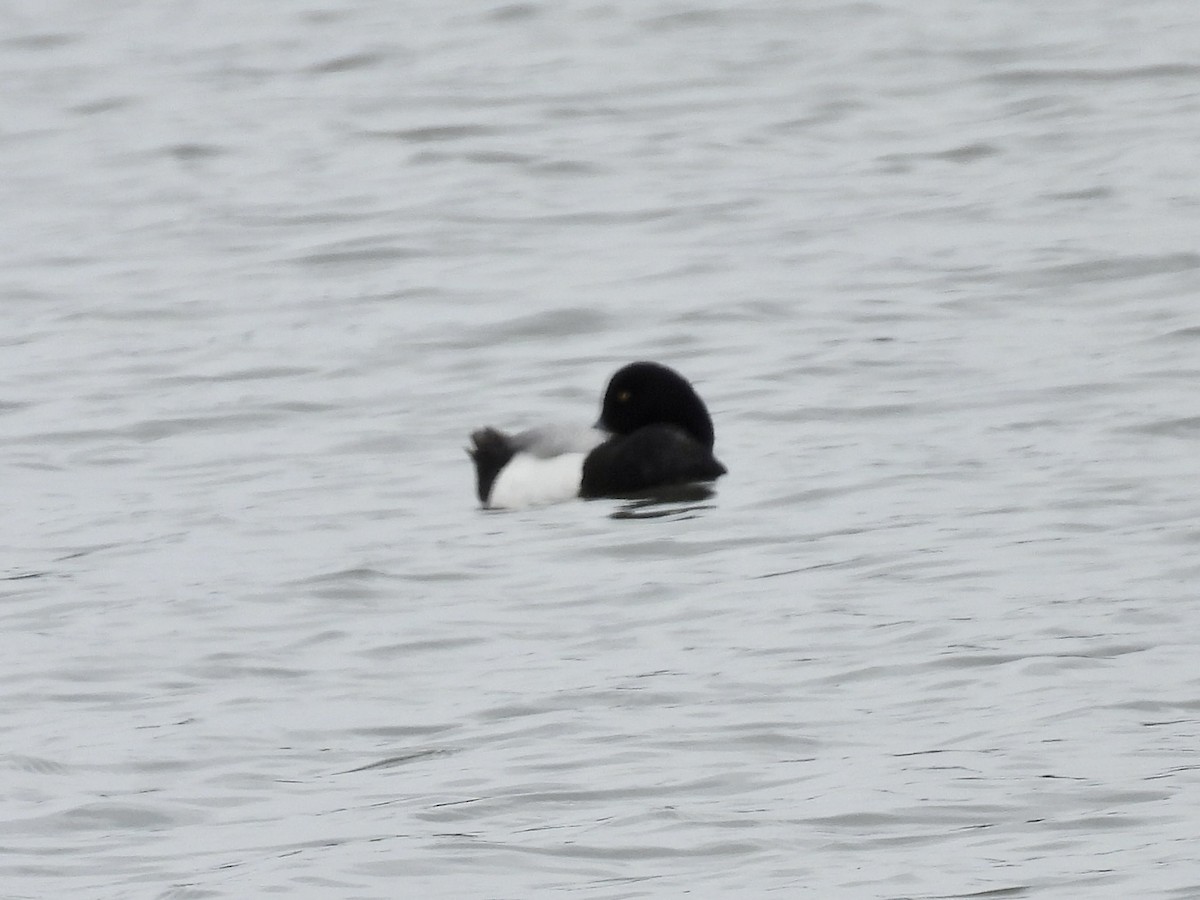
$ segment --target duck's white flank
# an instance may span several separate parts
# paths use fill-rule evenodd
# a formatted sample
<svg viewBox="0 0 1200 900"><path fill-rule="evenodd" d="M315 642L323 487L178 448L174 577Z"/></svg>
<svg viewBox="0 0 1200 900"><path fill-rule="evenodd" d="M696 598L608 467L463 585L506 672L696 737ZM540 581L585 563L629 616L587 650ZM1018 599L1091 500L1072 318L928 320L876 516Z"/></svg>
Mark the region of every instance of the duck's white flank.
<svg viewBox="0 0 1200 900"><path fill-rule="evenodd" d="M523 452L515 454L495 480L487 506L494 508L519 508L558 502L577 497L581 484L584 453L567 453L547 458L541 458Z"/></svg>

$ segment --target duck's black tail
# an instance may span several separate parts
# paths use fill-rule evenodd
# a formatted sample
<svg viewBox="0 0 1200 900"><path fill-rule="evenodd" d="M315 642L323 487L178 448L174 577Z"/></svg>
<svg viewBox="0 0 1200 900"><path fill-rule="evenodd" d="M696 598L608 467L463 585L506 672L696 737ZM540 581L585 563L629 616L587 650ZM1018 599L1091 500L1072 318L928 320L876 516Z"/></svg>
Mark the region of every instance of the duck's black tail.
<svg viewBox="0 0 1200 900"><path fill-rule="evenodd" d="M467 449L475 465L477 477L477 492L481 503L486 506L493 485L499 473L510 460L516 451L509 436L491 427L475 431L471 436L473 446Z"/></svg>

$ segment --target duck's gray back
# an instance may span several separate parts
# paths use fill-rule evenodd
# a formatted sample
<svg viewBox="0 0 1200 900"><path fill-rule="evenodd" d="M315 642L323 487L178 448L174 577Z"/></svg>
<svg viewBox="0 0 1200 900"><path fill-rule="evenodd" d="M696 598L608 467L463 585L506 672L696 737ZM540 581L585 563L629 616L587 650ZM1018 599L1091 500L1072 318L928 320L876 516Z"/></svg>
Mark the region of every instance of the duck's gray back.
<svg viewBox="0 0 1200 900"><path fill-rule="evenodd" d="M537 427L520 432L512 437L512 445L518 452L525 452L540 458L549 458L567 453L588 453L607 438L606 433L592 427L565 425L550 425Z"/></svg>

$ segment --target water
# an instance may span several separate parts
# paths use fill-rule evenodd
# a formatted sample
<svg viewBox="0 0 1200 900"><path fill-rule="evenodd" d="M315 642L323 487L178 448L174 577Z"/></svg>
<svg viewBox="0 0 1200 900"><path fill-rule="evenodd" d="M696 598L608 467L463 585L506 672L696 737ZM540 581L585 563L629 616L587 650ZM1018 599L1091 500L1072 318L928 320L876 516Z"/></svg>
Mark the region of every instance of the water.
<svg viewBox="0 0 1200 900"><path fill-rule="evenodd" d="M0 441L0 617L0 892L5 898L496 897L798 896L864 898L1194 896L1200 891L1193 841L1200 802L1196 463L1200 256L1196 243L1195 149L1200 143L1200 24L1190 3L884 3L644 4L130 3L13 4L2 15ZM598 500L501 515L477 511L464 443L471 428L593 420L606 377L637 357L667 361L694 380L715 415L718 455L731 469L713 496L646 505Z"/></svg>

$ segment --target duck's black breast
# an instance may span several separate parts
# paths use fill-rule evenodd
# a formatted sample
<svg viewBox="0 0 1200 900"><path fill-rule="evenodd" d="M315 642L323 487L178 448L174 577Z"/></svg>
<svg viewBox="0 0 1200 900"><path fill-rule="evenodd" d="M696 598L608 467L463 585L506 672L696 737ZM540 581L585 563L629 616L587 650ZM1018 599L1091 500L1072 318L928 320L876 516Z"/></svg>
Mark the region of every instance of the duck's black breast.
<svg viewBox="0 0 1200 900"><path fill-rule="evenodd" d="M727 470L713 455L710 449L676 426L655 424L643 427L627 435L615 436L592 450L584 460L580 493L584 497L600 497L635 493L659 487L691 482L712 480L724 474Z"/></svg>

